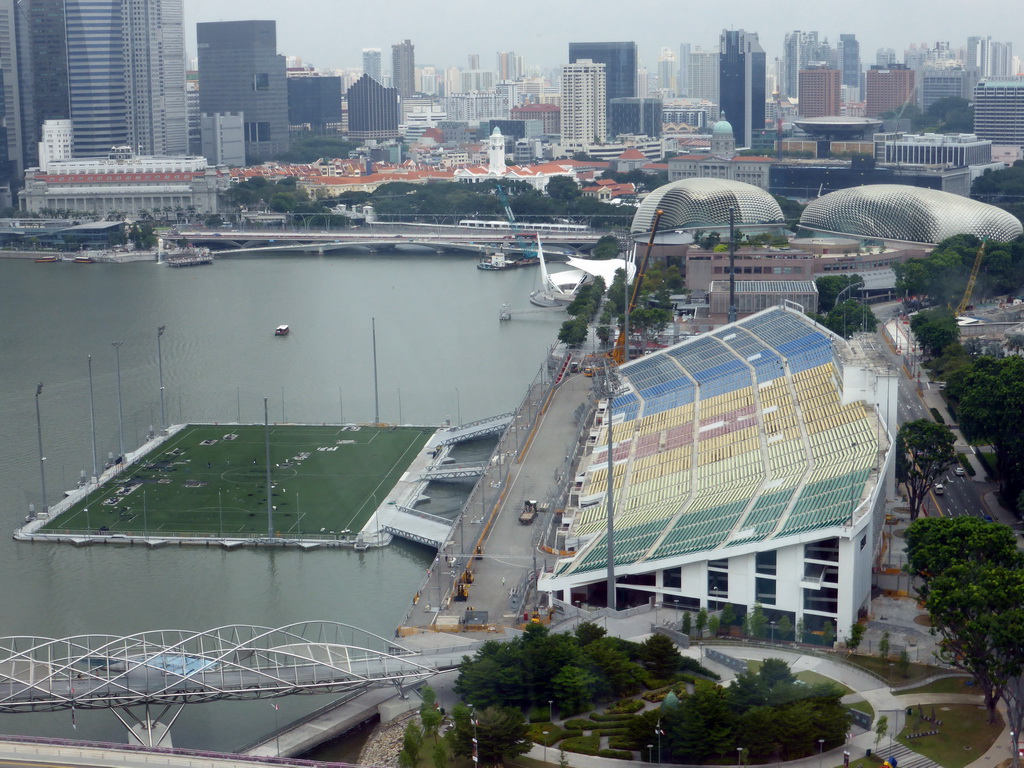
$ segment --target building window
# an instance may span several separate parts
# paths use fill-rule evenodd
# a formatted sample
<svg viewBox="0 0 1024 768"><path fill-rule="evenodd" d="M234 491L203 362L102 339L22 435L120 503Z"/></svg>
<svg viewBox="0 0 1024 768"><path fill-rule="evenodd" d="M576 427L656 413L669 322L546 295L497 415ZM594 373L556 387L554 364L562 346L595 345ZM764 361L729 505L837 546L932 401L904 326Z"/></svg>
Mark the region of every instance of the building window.
<svg viewBox="0 0 1024 768"><path fill-rule="evenodd" d="M253 78L253 90L258 91L268 91L270 88L270 81L268 73L254 73Z"/></svg>
<svg viewBox="0 0 1024 768"><path fill-rule="evenodd" d="M666 588L675 588L677 589L681 587L681 567L676 567L663 570L663 586Z"/></svg>
<svg viewBox="0 0 1024 768"><path fill-rule="evenodd" d="M823 588L818 590L810 589L804 589L804 609L835 615L838 609L838 590L834 588Z"/></svg>
<svg viewBox="0 0 1024 768"><path fill-rule="evenodd" d="M776 605L776 581L773 579L758 577L756 579L756 601L764 605Z"/></svg>
<svg viewBox="0 0 1024 768"><path fill-rule="evenodd" d="M708 570L708 592L709 596L728 597L728 573L725 573Z"/></svg>
<svg viewBox="0 0 1024 768"><path fill-rule="evenodd" d="M809 543L805 547L805 559L830 562L839 562L839 542L838 538L831 538L822 541Z"/></svg>
<svg viewBox="0 0 1024 768"><path fill-rule="evenodd" d="M771 551L757 552L755 556L756 566L755 566L757 574L775 575L777 571L777 551L773 550Z"/></svg>

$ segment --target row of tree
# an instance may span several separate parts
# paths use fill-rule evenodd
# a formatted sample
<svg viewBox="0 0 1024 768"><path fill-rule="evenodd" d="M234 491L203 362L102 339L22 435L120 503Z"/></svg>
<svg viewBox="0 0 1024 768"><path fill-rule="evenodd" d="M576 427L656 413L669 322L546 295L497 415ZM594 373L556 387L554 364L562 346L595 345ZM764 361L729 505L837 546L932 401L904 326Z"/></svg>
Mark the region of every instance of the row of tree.
<svg viewBox="0 0 1024 768"><path fill-rule="evenodd" d="M1024 628L1024 557L1018 549L1011 529L970 516L957 517L921 518L912 523L906 532L907 568L916 578L917 591L931 618L933 629L939 637L938 652L943 661L972 675L983 695L991 723L997 722L996 707L1001 699L1006 703L1009 729L1019 734L1024 726Z"/></svg>

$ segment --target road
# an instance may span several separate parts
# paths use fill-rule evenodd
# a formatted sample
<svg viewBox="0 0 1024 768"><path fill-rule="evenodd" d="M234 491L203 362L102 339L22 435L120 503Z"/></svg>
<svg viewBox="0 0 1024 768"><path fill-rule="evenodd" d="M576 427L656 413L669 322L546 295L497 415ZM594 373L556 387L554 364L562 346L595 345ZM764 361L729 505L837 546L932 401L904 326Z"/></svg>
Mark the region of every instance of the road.
<svg viewBox="0 0 1024 768"><path fill-rule="evenodd" d="M939 410L948 425L953 423L945 405L945 401L936 383L929 381L927 371L916 364L915 358L918 351L911 336L909 345L906 339L901 339L900 352L894 352L883 337L881 347L902 373L899 380L898 424L918 419L933 419L932 408ZM945 489L942 495L931 493L924 504L930 514L938 513L943 516L958 516L969 515L984 517L989 514L982 496L992 488L986 480L984 472L980 470L973 478L968 475L957 476L951 467L941 481ZM880 323L878 335L882 336L882 324L891 319L896 308L896 304L875 305L874 310ZM959 429L952 427L956 439L955 450L959 453L969 454L976 468L981 469L969 446ZM912 365L917 376L912 379L907 375ZM904 333L909 334L908 326L903 325Z"/></svg>

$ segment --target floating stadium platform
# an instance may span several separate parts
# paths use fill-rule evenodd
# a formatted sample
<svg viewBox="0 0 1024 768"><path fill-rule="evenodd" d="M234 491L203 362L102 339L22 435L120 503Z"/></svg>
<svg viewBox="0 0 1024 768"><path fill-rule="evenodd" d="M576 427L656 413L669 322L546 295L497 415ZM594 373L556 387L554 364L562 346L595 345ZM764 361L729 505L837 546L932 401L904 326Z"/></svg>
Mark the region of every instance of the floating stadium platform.
<svg viewBox="0 0 1024 768"><path fill-rule="evenodd" d="M613 399L599 401L558 535L562 557L538 585L563 604L606 604L609 556L608 503L610 445L614 523L611 538L618 606L634 605L643 595L688 611L731 604L748 611L758 602L767 611L805 619L811 632L829 620L845 628L870 597L871 560L884 512L884 481L892 463L891 438L898 389L895 371L870 348L873 341L849 344L795 310L774 308L621 366Z"/></svg>

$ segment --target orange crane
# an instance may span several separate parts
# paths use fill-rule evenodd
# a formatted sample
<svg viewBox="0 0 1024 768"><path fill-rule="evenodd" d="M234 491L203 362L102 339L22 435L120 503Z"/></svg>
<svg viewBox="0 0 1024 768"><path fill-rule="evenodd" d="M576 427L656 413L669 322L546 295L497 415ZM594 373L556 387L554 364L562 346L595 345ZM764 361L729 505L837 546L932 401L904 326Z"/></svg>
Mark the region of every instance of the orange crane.
<svg viewBox="0 0 1024 768"><path fill-rule="evenodd" d="M639 297L644 274L646 269L660 220L664 212L659 209L655 213L645 254L642 261L639 265L634 280L633 288L626 313L627 315L634 310ZM628 342L624 325L620 332L615 345L609 354L610 358L617 364L622 364L626 359L626 346Z"/></svg>

